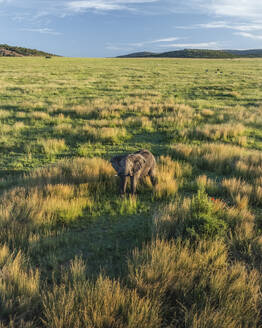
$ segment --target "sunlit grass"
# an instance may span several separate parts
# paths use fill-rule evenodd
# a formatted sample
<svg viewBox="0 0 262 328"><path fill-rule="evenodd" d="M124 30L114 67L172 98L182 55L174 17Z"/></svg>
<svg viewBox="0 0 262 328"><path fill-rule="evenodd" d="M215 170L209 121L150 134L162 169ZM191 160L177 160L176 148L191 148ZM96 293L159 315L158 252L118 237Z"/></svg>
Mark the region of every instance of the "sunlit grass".
<svg viewBox="0 0 262 328"><path fill-rule="evenodd" d="M220 328L261 327L261 295L262 245L261 236L262 176L261 89L260 60L253 59L233 60L215 60L149 59L141 60L53 58L49 62L43 58L0 58L0 97L0 247L0 328L66 327L163 328L171 327ZM119 180L109 161L112 156L134 152L140 149L148 149L156 156L158 184L153 187L148 177L139 182L137 196L119 197ZM215 73L217 68L224 72L219 75Z"/></svg>

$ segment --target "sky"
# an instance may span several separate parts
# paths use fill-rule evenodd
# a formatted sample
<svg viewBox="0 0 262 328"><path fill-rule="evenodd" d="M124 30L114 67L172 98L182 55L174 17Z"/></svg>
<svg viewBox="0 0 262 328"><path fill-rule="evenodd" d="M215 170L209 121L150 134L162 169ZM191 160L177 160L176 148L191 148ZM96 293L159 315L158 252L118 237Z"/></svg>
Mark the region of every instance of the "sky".
<svg viewBox="0 0 262 328"><path fill-rule="evenodd" d="M73 57L112 57L124 54L143 51L161 52L188 48L207 49L262 49L262 0L0 0L0 44L7 44L37 49L64 56Z"/></svg>

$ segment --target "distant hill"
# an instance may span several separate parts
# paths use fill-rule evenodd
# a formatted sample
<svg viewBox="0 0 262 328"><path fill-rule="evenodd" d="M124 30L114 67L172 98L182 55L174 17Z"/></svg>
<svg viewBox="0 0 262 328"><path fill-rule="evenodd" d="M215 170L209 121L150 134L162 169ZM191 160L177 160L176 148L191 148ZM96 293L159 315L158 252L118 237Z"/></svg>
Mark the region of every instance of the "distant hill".
<svg viewBox="0 0 262 328"><path fill-rule="evenodd" d="M262 49L254 49L250 50L225 50L228 52L240 57L254 57L252 58L256 57L257 58L262 57Z"/></svg>
<svg viewBox="0 0 262 328"><path fill-rule="evenodd" d="M128 55L118 56L118 58L124 58L128 57L132 58L147 57L154 57L158 55L157 53L149 52L143 51L145 52L139 52L133 53Z"/></svg>
<svg viewBox="0 0 262 328"><path fill-rule="evenodd" d="M56 55L48 53L34 49L23 48L23 47L10 46L6 44L0 44L0 57L4 56L13 57L33 56L46 56L44 57L56 56Z"/></svg>
<svg viewBox="0 0 262 328"><path fill-rule="evenodd" d="M171 51L162 53L143 52L139 52L126 55L119 56L116 58L228 58L251 57L262 57L262 50L218 50L196 49L186 49L182 50Z"/></svg>
<svg viewBox="0 0 262 328"><path fill-rule="evenodd" d="M177 58L231 58L235 57L235 55L225 51L221 50L216 50L196 49L185 49L183 50L173 51L161 53L157 57Z"/></svg>

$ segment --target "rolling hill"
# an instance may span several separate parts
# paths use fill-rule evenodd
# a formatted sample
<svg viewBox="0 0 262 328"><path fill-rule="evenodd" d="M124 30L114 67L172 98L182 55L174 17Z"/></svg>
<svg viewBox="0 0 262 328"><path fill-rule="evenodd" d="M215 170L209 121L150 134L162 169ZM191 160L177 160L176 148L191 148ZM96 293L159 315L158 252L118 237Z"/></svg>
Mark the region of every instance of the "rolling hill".
<svg viewBox="0 0 262 328"><path fill-rule="evenodd" d="M6 56L9 57L14 57L33 56L56 56L56 55L48 53L34 49L30 49L21 47L14 46L10 46L6 44L0 44L0 57Z"/></svg>
<svg viewBox="0 0 262 328"><path fill-rule="evenodd" d="M174 58L227 58L250 57L262 57L262 50L256 49L258 50L218 50L196 49L186 49L182 50L170 51L162 53L144 52L139 52L133 53L126 55L119 56L116 58Z"/></svg>

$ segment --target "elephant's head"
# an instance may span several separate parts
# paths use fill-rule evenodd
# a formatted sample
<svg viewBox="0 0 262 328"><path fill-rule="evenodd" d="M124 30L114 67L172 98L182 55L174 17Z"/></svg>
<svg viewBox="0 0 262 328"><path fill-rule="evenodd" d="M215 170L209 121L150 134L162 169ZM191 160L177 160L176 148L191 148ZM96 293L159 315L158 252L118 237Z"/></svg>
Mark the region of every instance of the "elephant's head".
<svg viewBox="0 0 262 328"><path fill-rule="evenodd" d="M110 161L113 167L116 171L119 177L120 176L133 176L137 174L142 169L145 164L146 161L144 157L139 154L129 154L131 155L117 156L113 157Z"/></svg>

